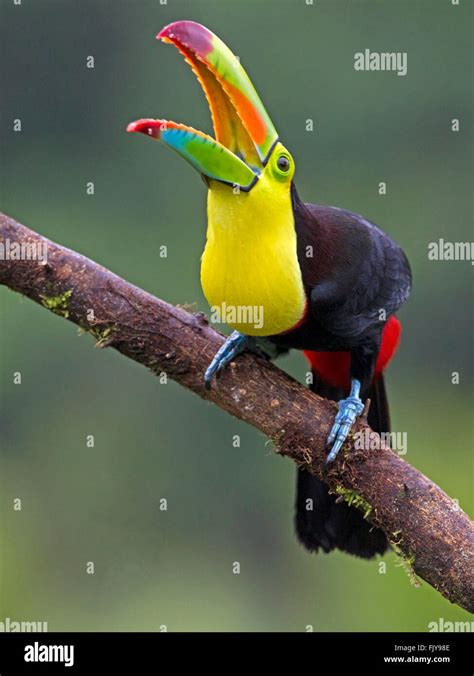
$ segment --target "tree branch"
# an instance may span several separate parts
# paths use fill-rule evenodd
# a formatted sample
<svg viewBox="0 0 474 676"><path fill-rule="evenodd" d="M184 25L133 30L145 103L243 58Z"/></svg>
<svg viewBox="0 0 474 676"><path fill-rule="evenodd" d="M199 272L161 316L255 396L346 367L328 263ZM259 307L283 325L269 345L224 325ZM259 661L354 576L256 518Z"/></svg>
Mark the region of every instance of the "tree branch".
<svg viewBox="0 0 474 676"><path fill-rule="evenodd" d="M474 527L468 516L436 485L392 451L360 419L355 430L367 431L373 450L355 449L353 437L324 477L321 471L326 454L325 442L336 411L335 404L317 396L270 363L251 354L244 354L229 368L208 393L203 386L203 373L224 338L211 328L203 314L192 314L169 304L130 284L103 267L75 252L53 243L6 216L0 214L0 283L24 295L81 327L96 338L98 347L111 347L148 368L155 374L165 373L182 385L260 430L274 442L277 453L286 456L325 480L332 490L363 508L369 521L383 529L399 554L403 556L416 574L425 580L451 601L470 611L474 611ZM47 261L6 259L22 246L24 256L32 245L38 251L47 246Z"/></svg>

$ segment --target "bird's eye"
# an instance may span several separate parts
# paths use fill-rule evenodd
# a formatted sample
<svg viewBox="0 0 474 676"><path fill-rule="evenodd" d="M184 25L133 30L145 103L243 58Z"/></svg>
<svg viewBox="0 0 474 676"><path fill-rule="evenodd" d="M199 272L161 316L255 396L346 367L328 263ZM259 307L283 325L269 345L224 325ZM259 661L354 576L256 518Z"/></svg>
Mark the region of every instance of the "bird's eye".
<svg viewBox="0 0 474 676"><path fill-rule="evenodd" d="M277 165L280 171L287 173L290 167L290 162L288 158L284 155L282 155L278 158L277 163Z"/></svg>

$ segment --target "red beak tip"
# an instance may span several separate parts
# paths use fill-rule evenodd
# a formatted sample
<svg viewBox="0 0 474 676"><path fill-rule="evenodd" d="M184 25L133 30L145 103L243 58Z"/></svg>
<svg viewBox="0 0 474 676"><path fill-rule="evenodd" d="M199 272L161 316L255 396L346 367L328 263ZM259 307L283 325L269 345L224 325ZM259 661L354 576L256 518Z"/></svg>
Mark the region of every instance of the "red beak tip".
<svg viewBox="0 0 474 676"><path fill-rule="evenodd" d="M171 38L175 37L173 29L177 27L181 22L174 22L170 24L169 24L162 28L156 36L156 39L159 40L166 38Z"/></svg>
<svg viewBox="0 0 474 676"><path fill-rule="evenodd" d="M127 127L127 132L139 132L154 138L159 138L161 131L162 120L148 119L142 119L129 123Z"/></svg>
<svg viewBox="0 0 474 676"><path fill-rule="evenodd" d="M198 56L203 58L211 52L213 48L213 35L211 31L201 24L188 20L180 20L167 25L156 35L156 39L166 42L172 42L179 48L181 45L191 50Z"/></svg>
<svg viewBox="0 0 474 676"><path fill-rule="evenodd" d="M196 38L196 34L198 36L204 33L206 35L210 33L205 27L198 23L188 20L180 20L171 23L162 28L156 36L156 39L165 40L175 40L185 44L189 41L193 42Z"/></svg>

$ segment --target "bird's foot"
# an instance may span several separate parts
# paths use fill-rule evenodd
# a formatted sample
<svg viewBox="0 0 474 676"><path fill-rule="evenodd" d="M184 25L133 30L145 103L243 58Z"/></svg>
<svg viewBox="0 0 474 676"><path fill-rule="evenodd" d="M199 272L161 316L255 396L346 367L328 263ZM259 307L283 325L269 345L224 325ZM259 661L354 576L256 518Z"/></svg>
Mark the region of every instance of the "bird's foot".
<svg viewBox="0 0 474 676"><path fill-rule="evenodd" d="M220 348L211 362L205 373L204 380L206 390L211 389L212 378L215 374L217 380L227 365L237 356L245 350L250 350L258 353L262 352L258 348L255 337L245 335L235 330Z"/></svg>
<svg viewBox="0 0 474 676"><path fill-rule="evenodd" d="M336 416L334 423L327 440L327 446L332 447L325 461L326 466L334 460L346 440L350 430L357 418L364 411L364 405L359 395L361 385L358 380L353 379L351 383L351 389L349 397L338 402L339 411Z"/></svg>

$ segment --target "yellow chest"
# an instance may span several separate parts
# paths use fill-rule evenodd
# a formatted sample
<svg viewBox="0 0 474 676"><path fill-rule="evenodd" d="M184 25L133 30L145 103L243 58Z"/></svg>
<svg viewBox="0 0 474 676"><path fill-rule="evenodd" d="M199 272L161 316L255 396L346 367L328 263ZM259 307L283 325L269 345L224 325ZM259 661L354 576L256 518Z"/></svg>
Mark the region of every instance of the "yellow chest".
<svg viewBox="0 0 474 676"><path fill-rule="evenodd" d="M228 186L213 184L208 197L208 221L207 240L201 263L201 280L203 291L211 307L211 316L248 335L265 336L277 334L293 328L302 318L305 310L306 300L297 257L296 237L289 193L273 200L274 195L267 195L265 182L261 180L249 193L234 194Z"/></svg>

